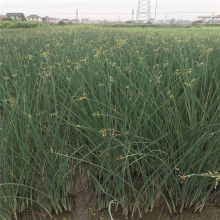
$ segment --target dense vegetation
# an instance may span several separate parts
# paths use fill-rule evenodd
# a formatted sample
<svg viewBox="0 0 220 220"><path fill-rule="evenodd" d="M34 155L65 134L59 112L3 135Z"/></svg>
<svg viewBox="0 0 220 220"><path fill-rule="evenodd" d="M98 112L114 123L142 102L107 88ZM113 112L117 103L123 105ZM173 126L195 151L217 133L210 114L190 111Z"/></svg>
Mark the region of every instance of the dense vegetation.
<svg viewBox="0 0 220 220"><path fill-rule="evenodd" d="M89 24L89 26L104 27L104 28L108 27L117 28L132 28L136 27L141 28L206 28L216 28L216 30L219 30L220 24L199 24L195 23L186 25L170 24L172 25L165 24L167 25L159 24L157 25L145 24L119 23L117 24ZM62 20L61 20L57 23L39 22L19 21L14 21L8 17L4 20L0 21L0 29L4 29L23 28L31 28L44 27L62 25L60 26L65 25L74 26L79 25L79 24L73 23L66 23ZM84 25L88 26L88 24L80 24L81 25L80 26Z"/></svg>
<svg viewBox="0 0 220 220"><path fill-rule="evenodd" d="M180 212L185 209L200 211L209 200L218 201L220 190L216 183L220 168L220 144L219 140L220 122L219 90L220 68L220 35L218 30L172 29L136 29L132 31L119 29L76 27L60 27L12 30L2 30L0 38L1 43L0 84L0 151L1 155L0 174L0 214L2 219L17 215L35 203L40 205L49 215L53 210L58 213L63 209L70 210L70 197L74 195L75 184L79 167L87 172L91 187L94 191L99 208L111 208L111 204L117 204L122 208L125 215L153 210L159 199L165 202L171 213ZM209 173L211 177L205 175L201 173ZM189 174L197 174L188 178Z"/></svg>
<svg viewBox="0 0 220 220"><path fill-rule="evenodd" d="M54 25L58 25L54 23L50 23L42 22L43 23L38 22L18 21L0 21L0 27L1 29L5 29L22 28L33 28L42 27L46 27Z"/></svg>

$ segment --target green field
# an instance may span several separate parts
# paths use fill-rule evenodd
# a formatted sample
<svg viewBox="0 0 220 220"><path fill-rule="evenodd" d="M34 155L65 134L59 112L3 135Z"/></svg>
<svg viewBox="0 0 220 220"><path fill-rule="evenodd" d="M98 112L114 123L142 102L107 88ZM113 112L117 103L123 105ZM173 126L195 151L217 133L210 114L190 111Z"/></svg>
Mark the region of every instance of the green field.
<svg viewBox="0 0 220 220"><path fill-rule="evenodd" d="M40 23L41 22L36 22L20 21L0 21L0 29L6 29L23 28L30 28L45 27L54 26L58 24L52 23L48 23L44 22Z"/></svg>
<svg viewBox="0 0 220 220"><path fill-rule="evenodd" d="M87 173L91 188L96 197L98 208L102 209L117 205L122 208L124 215L139 213L143 210L149 212L155 208L159 200L165 203L171 214L185 210L201 211L208 201L217 202L220 196L220 188L218 184L220 169L220 107L219 103L220 85L220 28L158 29L150 28L146 29L140 28L128 29L79 26L65 26L29 29L2 30L0 37L1 53L0 58L0 215L2 219L16 218L22 212L35 204L40 205L48 215L70 209L70 200L74 195L79 169Z"/></svg>

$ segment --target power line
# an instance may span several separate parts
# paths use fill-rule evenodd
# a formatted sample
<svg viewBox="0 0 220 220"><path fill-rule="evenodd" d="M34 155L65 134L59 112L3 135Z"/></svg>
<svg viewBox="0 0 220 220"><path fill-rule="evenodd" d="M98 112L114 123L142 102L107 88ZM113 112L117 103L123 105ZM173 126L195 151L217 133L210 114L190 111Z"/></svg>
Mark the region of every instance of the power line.
<svg viewBox="0 0 220 220"><path fill-rule="evenodd" d="M122 14L120 15L125 14L129 14L129 15L132 13L128 12L130 13L126 12L93 12L89 13L85 12L78 12L78 14L85 15L100 15L98 14L102 15L100 14L109 15L113 14L117 15ZM157 14L199 14L212 13L210 14L215 13L220 13L220 12L157 12ZM72 13L43 13L39 14L37 13L38 15L53 14L61 14L59 15L66 14L74 14Z"/></svg>

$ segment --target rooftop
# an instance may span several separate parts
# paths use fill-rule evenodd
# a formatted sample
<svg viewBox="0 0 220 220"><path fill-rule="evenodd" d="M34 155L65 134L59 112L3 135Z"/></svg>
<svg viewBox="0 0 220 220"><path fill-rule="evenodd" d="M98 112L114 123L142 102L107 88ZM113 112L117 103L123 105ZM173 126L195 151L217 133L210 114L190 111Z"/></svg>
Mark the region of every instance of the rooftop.
<svg viewBox="0 0 220 220"><path fill-rule="evenodd" d="M27 18L40 18L40 16L36 15L31 15L27 16Z"/></svg>
<svg viewBox="0 0 220 220"><path fill-rule="evenodd" d="M6 13L6 16L24 16L24 14L22 13Z"/></svg>

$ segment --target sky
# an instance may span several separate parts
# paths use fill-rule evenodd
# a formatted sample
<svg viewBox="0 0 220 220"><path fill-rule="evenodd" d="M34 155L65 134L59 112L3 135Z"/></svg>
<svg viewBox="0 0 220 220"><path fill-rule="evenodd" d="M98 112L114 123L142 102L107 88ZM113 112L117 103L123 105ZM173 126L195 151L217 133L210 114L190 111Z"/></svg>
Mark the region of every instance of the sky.
<svg viewBox="0 0 220 220"><path fill-rule="evenodd" d="M68 18L72 19L76 17L75 13L77 8L79 11L79 19L86 18L98 20L102 20L104 19L111 20L119 20L119 19L123 21L132 19L131 11L134 9L136 14L138 0L0 0L0 15L4 15L8 12L23 12L27 16L31 14L36 14L40 16L48 15L49 17ZM220 0L157 0L157 19L163 19L166 17L169 19L173 18L180 19L196 20L197 16L204 15L220 14ZM155 16L155 4L156 0L152 0L152 5L151 9L153 19ZM114 14L87 14L89 13L116 13ZM126 14L119 14L121 13L128 13Z"/></svg>

